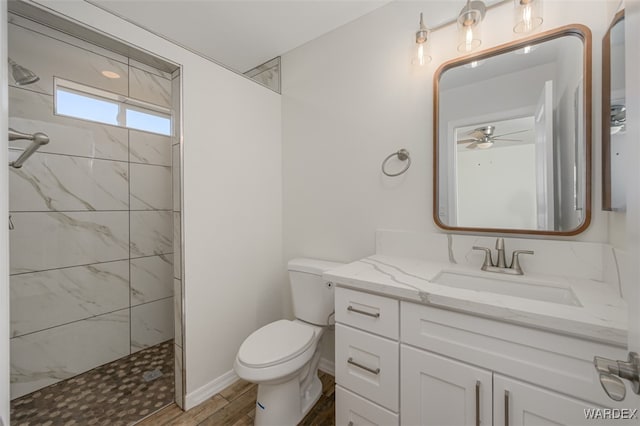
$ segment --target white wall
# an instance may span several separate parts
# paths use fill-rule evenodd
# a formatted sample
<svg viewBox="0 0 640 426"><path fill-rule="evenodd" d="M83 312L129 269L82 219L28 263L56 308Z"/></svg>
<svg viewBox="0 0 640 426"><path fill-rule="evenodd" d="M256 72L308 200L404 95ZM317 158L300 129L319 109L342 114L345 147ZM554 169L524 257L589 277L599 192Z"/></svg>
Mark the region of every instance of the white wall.
<svg viewBox="0 0 640 426"><path fill-rule="evenodd" d="M9 397L9 354L10 350L9 343L9 273L8 226L0 227L0 417L6 426L9 422ZM8 23L7 21L7 2L0 2L0 85L1 89L0 94L0 135L6 135L8 131L8 98L7 51L7 33ZM7 225L8 217L8 168L2 168L0 174L0 217ZM8 164L8 150L3 148L0 152L0 164Z"/></svg>
<svg viewBox="0 0 640 426"><path fill-rule="evenodd" d="M640 148L637 143L632 143L628 152L627 165L629 182L635 183L626 186L627 202L625 243L629 257L628 268L628 273L623 275L623 291L629 304L629 318L630 324L629 337L630 349L640 353L640 281L640 266L638 262L640 258L640 188L637 184L640 180L640 170L638 166L640 159ZM625 14L626 63L627 135L629 140L637 142L640 138L640 82L637 77L640 73L640 52L637 47L637 40L640 40L640 0L627 0ZM636 396L634 407L639 408L638 398Z"/></svg>
<svg viewBox="0 0 640 426"><path fill-rule="evenodd" d="M393 2L357 20L285 54L282 58L284 205L284 258L306 256L341 261L351 261L374 253L374 231L379 228L425 231L436 230L432 217L432 154L433 74L441 63L458 56L456 49L457 37L455 24L434 32L431 37L433 62L424 69L412 68L410 61L420 11L429 15L430 1L418 2ZM606 27L606 4L602 1L581 2L578 8L573 1L547 1L545 5L545 21L542 31L570 23L585 23L593 30L593 63L600 64L600 43ZM488 11L484 26L484 48L512 41L512 3L508 2ZM598 144L594 142L593 216L590 228L574 239L607 242L607 217L600 210L600 153ZM379 167L384 157L401 148L409 149L414 163L406 174L397 178L385 178ZM600 116L600 70L597 64L593 69L594 117ZM601 129L594 119L593 134L598 135ZM330 344L324 355L331 357Z"/></svg>
<svg viewBox="0 0 640 426"><path fill-rule="evenodd" d="M626 213L623 207L623 211L611 212L609 215L609 221L610 241L612 245L621 248L626 248L627 244L627 224ZM628 144L623 142L630 141L627 123L627 132L612 139L612 143L617 143L619 148L624 151L624 157L616 160L612 159L612 167L618 167L613 172L618 179L627 180L629 171L625 170L625 164L631 164L624 160L628 157L632 157L628 150L635 148L633 143ZM624 6L625 0L608 0L608 6L607 17L610 24L613 20L615 15ZM616 205L620 206L625 206L627 201L627 194L631 195L633 188L629 188L629 185L618 186L619 192L615 194L618 201L623 200ZM627 29L629 19L625 18L625 40L633 33L633 29ZM630 43L626 42L624 48L628 51ZM628 54L625 54L625 66L627 61ZM627 106L627 116L629 116L628 105ZM625 69L625 81L627 81L626 73ZM631 166L635 168L636 164ZM626 121L629 123L630 119Z"/></svg>
<svg viewBox="0 0 640 426"><path fill-rule="evenodd" d="M266 323L282 316L281 296L285 282L282 271L281 126L280 96L242 76L238 75L83 1L36 0L43 6L181 65L183 81L183 217L185 318L185 355L187 408L209 396L231 376L232 362L240 344L248 334Z"/></svg>

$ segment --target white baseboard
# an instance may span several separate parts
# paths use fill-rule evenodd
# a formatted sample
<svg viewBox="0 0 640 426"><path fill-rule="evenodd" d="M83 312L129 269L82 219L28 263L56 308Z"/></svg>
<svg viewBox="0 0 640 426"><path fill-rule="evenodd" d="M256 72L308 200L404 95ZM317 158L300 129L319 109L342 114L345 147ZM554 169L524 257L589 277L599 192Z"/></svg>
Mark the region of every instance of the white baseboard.
<svg viewBox="0 0 640 426"><path fill-rule="evenodd" d="M198 405L229 386L238 380L239 378L233 369L186 395L185 400L185 411L190 409ZM335 377L335 365L333 361L330 361L325 358L321 358L318 369Z"/></svg>
<svg viewBox="0 0 640 426"><path fill-rule="evenodd" d="M233 369L186 395L185 400L185 411L190 409L198 405L214 395L218 393L238 380L239 378Z"/></svg>
<svg viewBox="0 0 640 426"><path fill-rule="evenodd" d="M331 361L325 358L321 358L319 364L318 369L332 376L335 376L335 365L334 361Z"/></svg>

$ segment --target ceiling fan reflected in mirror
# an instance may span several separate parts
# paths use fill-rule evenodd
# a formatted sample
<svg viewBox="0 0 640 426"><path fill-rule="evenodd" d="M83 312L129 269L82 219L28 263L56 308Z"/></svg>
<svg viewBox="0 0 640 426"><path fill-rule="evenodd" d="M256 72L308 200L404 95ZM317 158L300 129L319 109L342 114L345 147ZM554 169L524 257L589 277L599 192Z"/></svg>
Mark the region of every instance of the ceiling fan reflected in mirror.
<svg viewBox="0 0 640 426"><path fill-rule="evenodd" d="M465 147L468 149L487 149L492 147L494 143L498 141L513 142L523 142L519 139L507 139L502 137L527 132L528 129L496 135L494 136L495 126L491 125L487 125L475 129L467 133L470 138L459 140L458 139L457 144L469 144Z"/></svg>
<svg viewBox="0 0 640 426"><path fill-rule="evenodd" d="M626 109L625 105L617 104L615 105L611 105L611 120L610 124L611 134L615 134L626 130Z"/></svg>

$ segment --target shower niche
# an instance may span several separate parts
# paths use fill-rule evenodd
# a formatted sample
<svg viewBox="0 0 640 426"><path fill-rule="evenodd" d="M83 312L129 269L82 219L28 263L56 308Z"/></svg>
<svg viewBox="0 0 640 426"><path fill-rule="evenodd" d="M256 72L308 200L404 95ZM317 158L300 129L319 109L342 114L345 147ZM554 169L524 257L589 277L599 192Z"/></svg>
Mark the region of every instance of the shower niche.
<svg viewBox="0 0 640 426"><path fill-rule="evenodd" d="M11 63L38 77L29 82L9 78L9 126L19 132L45 132L51 140L31 155L21 168L10 167L10 264L11 380L12 418L17 419L21 399L35 400L47 387L71 380L91 370L118 360L133 369L121 378L137 376L148 383L162 376L176 391L164 389L167 401L182 404L182 283L181 204L180 71L178 66L112 40L107 49L94 43L105 36L72 37L74 24L70 22L63 32L53 29L42 10L35 13L23 2L9 2L8 55ZM165 349L148 352L172 357L148 368L136 368L125 360L156 347ZM31 142L16 140L9 142L10 160L16 160Z"/></svg>

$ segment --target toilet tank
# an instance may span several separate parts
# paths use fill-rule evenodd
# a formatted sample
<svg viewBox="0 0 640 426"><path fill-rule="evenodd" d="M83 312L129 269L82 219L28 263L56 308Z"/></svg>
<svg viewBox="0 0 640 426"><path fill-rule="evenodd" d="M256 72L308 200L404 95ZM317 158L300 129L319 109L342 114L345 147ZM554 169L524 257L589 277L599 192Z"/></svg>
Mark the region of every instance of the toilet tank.
<svg viewBox="0 0 640 426"><path fill-rule="evenodd" d="M334 285L322 279L322 273L330 269L343 265L342 263L332 262L314 259L298 258L288 262L288 267L293 303L295 317L306 322L322 326L327 325L329 317L334 311Z"/></svg>

